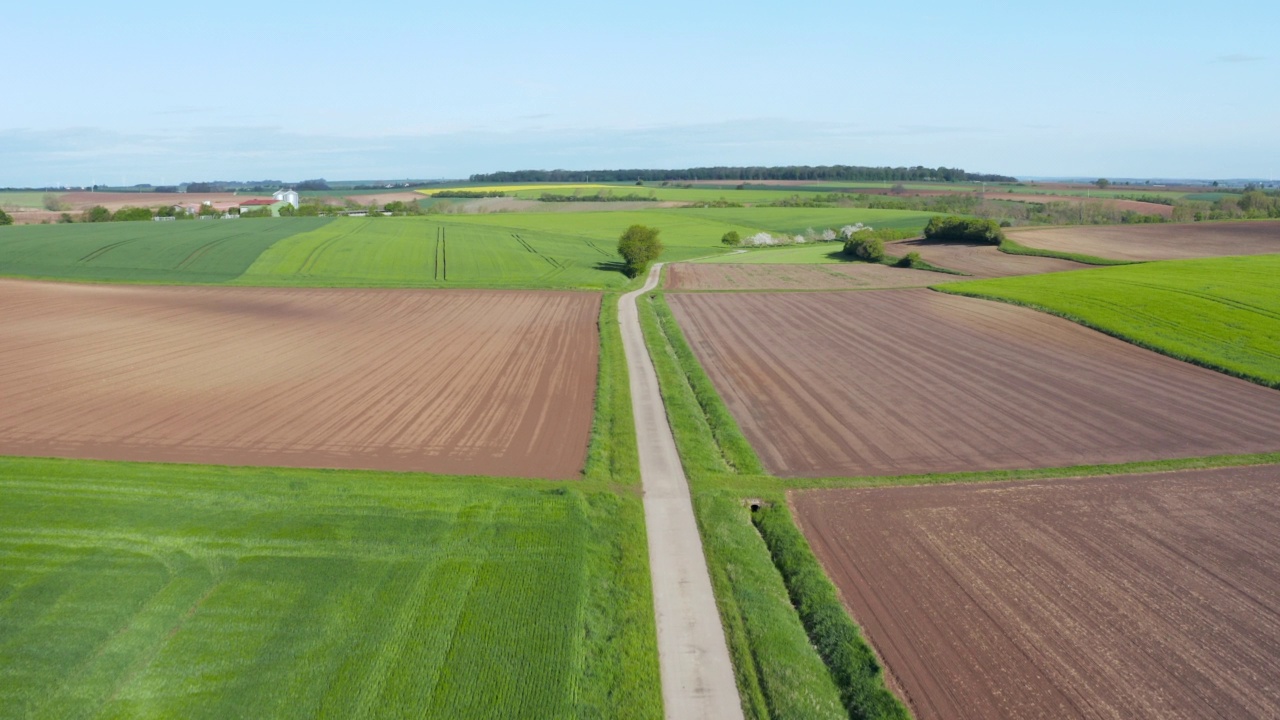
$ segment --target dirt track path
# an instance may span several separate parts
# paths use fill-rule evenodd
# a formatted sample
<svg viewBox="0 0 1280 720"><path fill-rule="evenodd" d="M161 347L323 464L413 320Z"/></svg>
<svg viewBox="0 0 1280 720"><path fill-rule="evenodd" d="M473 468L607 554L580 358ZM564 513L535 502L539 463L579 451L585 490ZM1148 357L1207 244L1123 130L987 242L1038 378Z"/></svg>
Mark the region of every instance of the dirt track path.
<svg viewBox="0 0 1280 720"><path fill-rule="evenodd" d="M660 394L656 374L642 336L636 306L636 297L655 288L660 275L662 264L656 264L642 289L623 295L619 304L619 317L628 366L639 453L655 609L665 717L672 720L699 719L739 719L743 717L732 666L719 616L693 511L689 490Z"/></svg>

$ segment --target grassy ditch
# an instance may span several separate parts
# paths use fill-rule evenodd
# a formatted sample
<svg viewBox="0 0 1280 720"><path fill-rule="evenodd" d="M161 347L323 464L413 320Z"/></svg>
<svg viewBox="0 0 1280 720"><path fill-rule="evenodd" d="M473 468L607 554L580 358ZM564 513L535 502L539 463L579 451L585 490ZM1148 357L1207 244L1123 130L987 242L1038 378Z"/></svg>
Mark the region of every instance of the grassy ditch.
<svg viewBox="0 0 1280 720"><path fill-rule="evenodd" d="M846 685L855 674L830 668L819 653L819 640L808 631L792 601L794 596L743 504L744 488L733 486L735 477L763 477L763 467L691 351L661 293L639 298L640 317L685 470L690 476L696 513L721 616L734 661L739 689L749 718L849 718L845 696L861 696L865 678L857 685Z"/></svg>
<svg viewBox="0 0 1280 720"><path fill-rule="evenodd" d="M907 709L886 687L881 666L877 657L845 610L832 583L826 576L804 537L795 525L785 505L776 504L753 511L752 519L769 550L775 565L782 574L792 601L810 637L840 690L844 706L852 718L910 718Z"/></svg>

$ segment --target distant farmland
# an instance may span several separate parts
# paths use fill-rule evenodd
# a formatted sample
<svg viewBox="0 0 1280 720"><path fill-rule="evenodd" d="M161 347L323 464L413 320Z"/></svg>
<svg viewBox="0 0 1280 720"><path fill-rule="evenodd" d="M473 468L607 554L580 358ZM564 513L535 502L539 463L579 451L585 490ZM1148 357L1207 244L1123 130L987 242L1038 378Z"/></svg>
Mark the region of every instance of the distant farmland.
<svg viewBox="0 0 1280 720"><path fill-rule="evenodd" d="M0 368L0 453L13 455L331 468L359 468L554 478L577 478L585 461L597 370L599 294L562 292L531 293L487 291L301 290L64 285L0 280Z"/></svg>
<svg viewBox="0 0 1280 720"><path fill-rule="evenodd" d="M17 226L0 229L0 275L72 280L165 283L223 283L240 276L272 244L291 235L320 228L330 221L323 218L287 218L263 220L155 222L126 222Z"/></svg>
<svg viewBox="0 0 1280 720"><path fill-rule="evenodd" d="M801 526L851 612L885 662L888 676L919 720L963 718L1192 717L1269 718L1280 716L1280 624L1280 505L1276 491L1280 467L1264 466L1132 476L973 485L796 492L791 497Z"/></svg>
<svg viewBox="0 0 1280 720"><path fill-rule="evenodd" d="M1027 246L1115 259L1140 261L1199 258L1219 256L1280 253L1280 221L1235 221L1206 223L1103 226L1076 226L1060 228L1031 228L1011 231L1011 238Z"/></svg>
<svg viewBox="0 0 1280 720"><path fill-rule="evenodd" d="M485 720L502 717L662 717L648 577L623 558L643 543L643 516L638 498L543 485L501 487L484 481L394 474L0 459L0 669L0 713L8 717L335 717L431 717Z"/></svg>

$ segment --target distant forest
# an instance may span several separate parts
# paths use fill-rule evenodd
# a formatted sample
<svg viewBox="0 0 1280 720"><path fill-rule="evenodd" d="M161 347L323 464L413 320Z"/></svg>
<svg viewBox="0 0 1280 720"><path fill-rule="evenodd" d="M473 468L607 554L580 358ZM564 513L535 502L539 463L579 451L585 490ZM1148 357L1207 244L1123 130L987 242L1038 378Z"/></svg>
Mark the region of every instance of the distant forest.
<svg viewBox="0 0 1280 720"><path fill-rule="evenodd" d="M518 182L616 182L649 181L717 181L736 182L782 180L804 181L943 182L978 181L987 182L1014 182L1017 178L993 174L970 173L958 168L896 167L833 166L720 167L705 167L682 169L635 169L578 171L562 170L526 170L476 174L469 177L472 182L495 183Z"/></svg>

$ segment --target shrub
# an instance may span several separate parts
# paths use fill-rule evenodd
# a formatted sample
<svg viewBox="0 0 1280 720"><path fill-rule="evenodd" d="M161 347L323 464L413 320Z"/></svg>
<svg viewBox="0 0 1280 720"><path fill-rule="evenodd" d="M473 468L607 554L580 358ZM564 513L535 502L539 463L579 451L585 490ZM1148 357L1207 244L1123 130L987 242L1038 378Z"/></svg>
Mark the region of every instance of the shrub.
<svg viewBox="0 0 1280 720"><path fill-rule="evenodd" d="M0 226L12 225L14 221L11 215L10 215L2 209L0 209Z"/></svg>
<svg viewBox="0 0 1280 720"><path fill-rule="evenodd" d="M737 246L741 244L741 235L735 230L730 230L721 237L721 243L727 246Z"/></svg>
<svg viewBox="0 0 1280 720"><path fill-rule="evenodd" d="M151 211L147 208L133 207L123 207L115 212L110 219L114 221L146 221L151 220L153 216Z"/></svg>
<svg viewBox="0 0 1280 720"><path fill-rule="evenodd" d="M846 241L844 247L844 253L850 255L867 262L880 262L885 258L884 243L880 238L861 234L856 234Z"/></svg>
<svg viewBox="0 0 1280 720"><path fill-rule="evenodd" d="M896 262L896 267L907 268L916 268L923 264L922 258L917 251L911 251Z"/></svg>
<svg viewBox="0 0 1280 720"><path fill-rule="evenodd" d="M100 205L91 207L83 212L82 217L82 222L109 222L112 218L112 213L106 208Z"/></svg>
<svg viewBox="0 0 1280 720"><path fill-rule="evenodd" d="M1000 227L994 220L955 216L941 217L935 216L929 222L924 231L924 237L931 241L977 243L998 245L1006 239Z"/></svg>
<svg viewBox="0 0 1280 720"><path fill-rule="evenodd" d="M650 263L660 255L663 249L662 244L658 237L660 230L639 224L630 227L620 236L617 251L623 258L625 262L625 272L630 277L636 277L644 273Z"/></svg>

